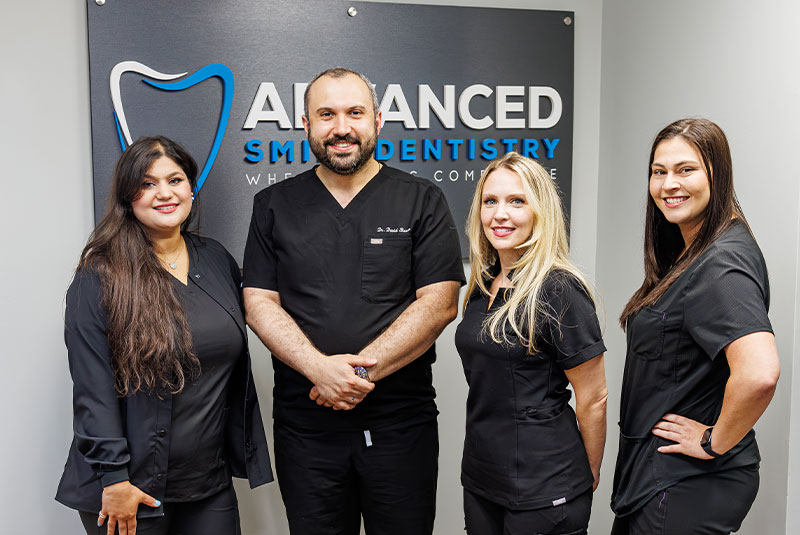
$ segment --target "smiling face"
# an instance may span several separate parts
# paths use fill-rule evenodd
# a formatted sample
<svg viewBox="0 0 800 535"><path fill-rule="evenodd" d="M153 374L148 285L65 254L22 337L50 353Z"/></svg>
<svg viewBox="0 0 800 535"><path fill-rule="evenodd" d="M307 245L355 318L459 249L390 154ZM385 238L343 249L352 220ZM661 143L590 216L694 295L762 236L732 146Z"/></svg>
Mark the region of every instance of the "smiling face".
<svg viewBox="0 0 800 535"><path fill-rule="evenodd" d="M308 117L304 116L303 121L311 150L322 165L340 175L352 175L362 168L373 156L380 127L380 112L376 116L372 96L364 81L356 75L346 75L341 77L323 76L315 81L308 92Z"/></svg>
<svg viewBox="0 0 800 535"><path fill-rule="evenodd" d="M527 241L533 231L534 219L534 212L528 203L520 176L516 172L501 167L494 170L486 177L481 194L481 209L480 214L482 227L485 235L491 245L498 253L502 266L507 267L518 259L522 253L518 246Z"/></svg>
<svg viewBox="0 0 800 535"><path fill-rule="evenodd" d="M656 148L651 166L651 173L649 183L649 192L657 207L668 221L678 225L687 247L691 243L704 220L710 197L710 181L701 157L695 147L680 137L674 137L661 142Z"/></svg>
<svg viewBox="0 0 800 535"><path fill-rule="evenodd" d="M141 181L141 193L131 204L135 217L145 228L148 234L153 237L166 237L180 232L180 225L188 218L192 205L192 191L190 183L183 170L177 163L167 156L161 156L150 166Z"/></svg>

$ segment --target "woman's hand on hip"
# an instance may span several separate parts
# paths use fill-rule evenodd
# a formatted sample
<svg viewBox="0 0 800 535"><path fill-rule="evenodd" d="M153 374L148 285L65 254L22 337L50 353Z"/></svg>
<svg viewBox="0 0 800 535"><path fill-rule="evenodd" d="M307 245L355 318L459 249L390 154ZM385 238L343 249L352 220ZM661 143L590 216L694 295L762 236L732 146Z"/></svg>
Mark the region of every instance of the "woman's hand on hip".
<svg viewBox="0 0 800 535"><path fill-rule="evenodd" d="M102 507L98 517L98 526L102 526L104 522L108 520L107 531L108 535L114 535L116 527L120 535L135 535L137 522L136 515L140 503L154 508L160 506L161 502L142 491L128 481L123 481L105 487L102 494Z"/></svg>
<svg viewBox="0 0 800 535"><path fill-rule="evenodd" d="M701 442L704 432L709 426L682 416L668 413L655 425L651 432L657 436L676 443L659 447L657 452L664 453L680 453L692 457L705 460L713 458L702 449Z"/></svg>

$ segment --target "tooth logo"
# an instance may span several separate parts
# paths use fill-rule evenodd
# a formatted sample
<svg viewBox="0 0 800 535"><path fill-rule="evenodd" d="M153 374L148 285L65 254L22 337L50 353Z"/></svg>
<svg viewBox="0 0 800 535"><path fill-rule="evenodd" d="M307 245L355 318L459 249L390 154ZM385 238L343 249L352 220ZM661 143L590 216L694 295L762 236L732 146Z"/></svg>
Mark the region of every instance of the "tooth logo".
<svg viewBox="0 0 800 535"><path fill-rule="evenodd" d="M114 118L121 147L123 151L131 144L133 140L128 127L120 91L120 80L123 73L128 72L134 72L160 81L153 81L146 78L141 79L152 86L167 91L178 91L186 89L215 76L221 79L223 86L223 102L216 133L212 146L205 164L197 179L195 194L199 192L213 165L220 147L230 114L234 89L234 77L230 68L222 64L210 64L187 76L187 72L176 74L167 74L161 73L139 62L133 61L123 61L113 67L110 77L110 90L114 111Z"/></svg>

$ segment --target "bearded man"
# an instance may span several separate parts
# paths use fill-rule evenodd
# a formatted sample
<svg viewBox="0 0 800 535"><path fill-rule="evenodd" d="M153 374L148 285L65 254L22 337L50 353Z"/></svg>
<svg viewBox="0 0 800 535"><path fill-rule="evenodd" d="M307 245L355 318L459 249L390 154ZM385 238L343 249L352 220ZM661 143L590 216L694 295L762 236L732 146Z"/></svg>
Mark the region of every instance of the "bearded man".
<svg viewBox="0 0 800 535"><path fill-rule="evenodd" d="M438 429L431 366L435 359L434 341L457 313L458 290L464 278L457 232L443 193L431 182L381 164L373 157L382 119L373 85L361 73L338 67L319 74L306 87L303 123L311 149L320 165L257 193L244 258L244 297L248 323L272 353L275 378L274 401L274 430L276 473L293 535L359 535L362 516L367 535L426 535L433 531L438 460Z"/></svg>

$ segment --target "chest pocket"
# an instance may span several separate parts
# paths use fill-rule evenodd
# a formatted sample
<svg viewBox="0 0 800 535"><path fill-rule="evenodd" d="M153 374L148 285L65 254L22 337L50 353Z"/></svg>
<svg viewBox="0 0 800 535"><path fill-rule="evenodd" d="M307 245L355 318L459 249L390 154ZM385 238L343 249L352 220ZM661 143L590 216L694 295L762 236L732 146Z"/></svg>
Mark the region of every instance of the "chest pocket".
<svg viewBox="0 0 800 535"><path fill-rule="evenodd" d="M393 236L368 237L363 245L362 256L362 271L361 290L362 298L370 303L393 302L400 301L407 297L412 291L412 241L410 236L406 235Z"/></svg>
<svg viewBox="0 0 800 535"><path fill-rule="evenodd" d="M633 319L629 326L628 350L621 403L621 432L628 437L649 437L650 430L669 408L677 380L677 363L676 344L682 320L680 315L672 315L650 308L643 308Z"/></svg>
<svg viewBox="0 0 800 535"><path fill-rule="evenodd" d="M656 360L660 358L663 351L666 333L667 318L667 314L658 310L649 308L642 308L640 312L636 315L631 331L631 338L629 344L630 352L638 359L647 361Z"/></svg>

